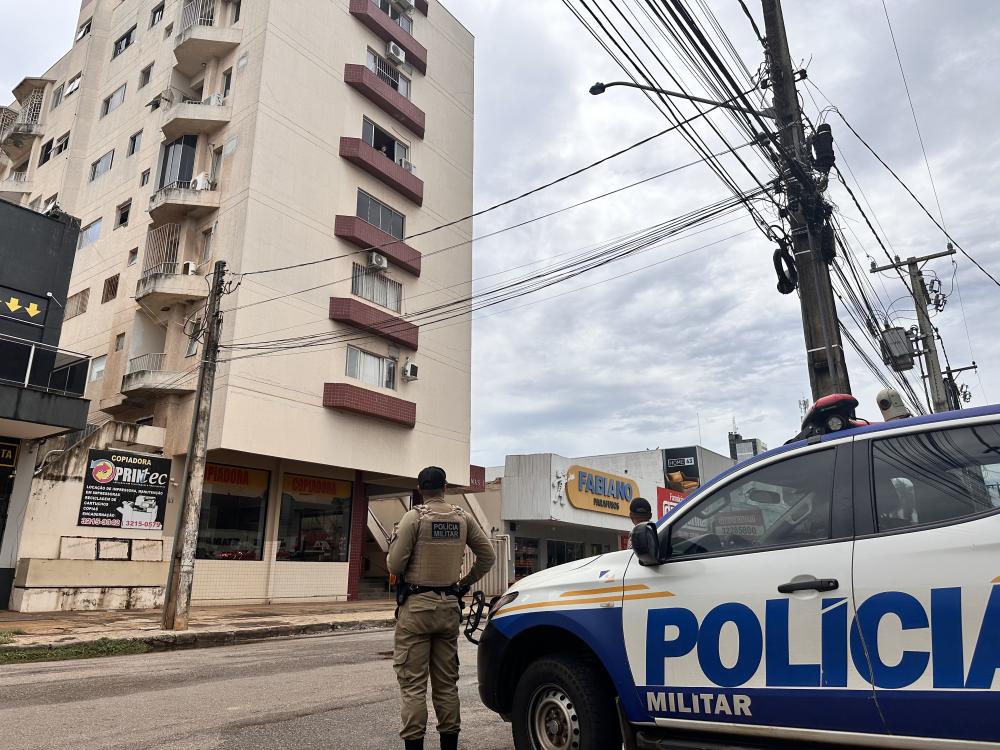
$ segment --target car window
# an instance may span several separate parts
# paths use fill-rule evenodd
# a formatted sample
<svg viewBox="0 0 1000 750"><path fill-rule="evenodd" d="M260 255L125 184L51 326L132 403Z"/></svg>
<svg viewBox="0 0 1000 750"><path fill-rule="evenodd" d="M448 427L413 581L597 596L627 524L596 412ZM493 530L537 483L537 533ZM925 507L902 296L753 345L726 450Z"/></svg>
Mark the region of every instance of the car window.
<svg viewBox="0 0 1000 750"><path fill-rule="evenodd" d="M914 434L872 441L874 492L878 529L885 531L953 520L1000 508L1000 425L988 425Z"/></svg>
<svg viewBox="0 0 1000 750"><path fill-rule="evenodd" d="M722 488L701 502L671 528L671 557L718 552L724 552L819 541L830 539L835 450L829 449L783 460L755 471Z"/></svg>

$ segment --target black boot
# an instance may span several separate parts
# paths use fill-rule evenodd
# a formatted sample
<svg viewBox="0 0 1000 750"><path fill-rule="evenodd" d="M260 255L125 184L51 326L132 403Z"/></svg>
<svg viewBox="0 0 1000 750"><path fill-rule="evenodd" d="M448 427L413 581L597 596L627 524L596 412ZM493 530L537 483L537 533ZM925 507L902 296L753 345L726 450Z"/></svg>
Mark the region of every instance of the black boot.
<svg viewBox="0 0 1000 750"><path fill-rule="evenodd" d="M441 750L458 750L458 733L440 733L440 746Z"/></svg>
<svg viewBox="0 0 1000 750"><path fill-rule="evenodd" d="M405 750L424 750L424 742L423 737L419 739L408 739L404 740L404 746Z"/></svg>

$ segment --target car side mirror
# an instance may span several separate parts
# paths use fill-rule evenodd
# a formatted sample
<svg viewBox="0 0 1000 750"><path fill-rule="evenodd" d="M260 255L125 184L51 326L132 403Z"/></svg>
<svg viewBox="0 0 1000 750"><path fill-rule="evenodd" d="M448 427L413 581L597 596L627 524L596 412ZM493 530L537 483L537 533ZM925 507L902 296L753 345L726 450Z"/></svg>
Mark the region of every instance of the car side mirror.
<svg viewBox="0 0 1000 750"><path fill-rule="evenodd" d="M656 566L663 562L660 552L660 542L655 523L650 522L635 526L630 536L633 551L640 564L644 566Z"/></svg>

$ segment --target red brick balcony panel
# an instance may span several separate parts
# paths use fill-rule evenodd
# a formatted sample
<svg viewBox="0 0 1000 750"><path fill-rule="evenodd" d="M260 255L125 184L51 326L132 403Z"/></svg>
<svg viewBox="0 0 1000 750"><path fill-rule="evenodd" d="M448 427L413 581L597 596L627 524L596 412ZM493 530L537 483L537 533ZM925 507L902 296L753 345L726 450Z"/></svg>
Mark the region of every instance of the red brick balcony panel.
<svg viewBox="0 0 1000 750"><path fill-rule="evenodd" d="M346 383L325 383L323 405L326 407L381 419L411 428L415 427L416 417L416 404L393 396Z"/></svg>
<svg viewBox="0 0 1000 750"><path fill-rule="evenodd" d="M421 271L421 253L405 243L397 240L389 234L356 216L338 215L335 219L335 235L363 249L372 249L388 258L402 269L419 276Z"/></svg>
<svg viewBox="0 0 1000 750"><path fill-rule="evenodd" d="M423 181L389 157L374 148L360 138L342 137L340 141L340 155L349 161L378 179L418 205L423 205Z"/></svg>
<svg viewBox="0 0 1000 750"><path fill-rule="evenodd" d="M425 136L425 113L405 97L381 79L364 65L354 64L346 64L344 76L345 83L354 88L421 138Z"/></svg>
<svg viewBox="0 0 1000 750"><path fill-rule="evenodd" d="M429 5L427 0L415 0L415 4L417 9L426 16L428 15Z"/></svg>
<svg viewBox="0 0 1000 750"><path fill-rule="evenodd" d="M349 12L377 36L387 42L395 42L406 52L406 61L421 73L426 75L427 65L427 50L409 33L393 20L370 0L350 0Z"/></svg>
<svg viewBox="0 0 1000 750"><path fill-rule="evenodd" d="M419 327L403 319L353 298L332 297L330 301L329 316L331 320L343 323L377 336L384 338L398 345L415 351L418 347Z"/></svg>

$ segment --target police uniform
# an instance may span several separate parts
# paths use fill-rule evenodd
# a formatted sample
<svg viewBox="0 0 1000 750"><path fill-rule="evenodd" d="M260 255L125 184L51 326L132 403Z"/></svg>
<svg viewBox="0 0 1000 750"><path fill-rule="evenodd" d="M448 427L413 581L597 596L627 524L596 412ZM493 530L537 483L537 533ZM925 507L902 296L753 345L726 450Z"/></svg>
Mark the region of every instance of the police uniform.
<svg viewBox="0 0 1000 750"><path fill-rule="evenodd" d="M394 644L394 665L401 692L402 737L408 750L421 750L428 718L426 701L427 681L430 676L434 707L443 750L456 749L460 724L460 710L457 683L459 675L458 640L461 613L456 589L470 586L482 578L495 563L495 554L489 539L476 521L459 508L446 502L442 496L406 512L389 543L388 570L414 592L399 606ZM442 491L447 483L444 471L437 467L429 467L420 472L417 483L422 491ZM472 549L476 559L469 573L460 579L466 546Z"/></svg>

